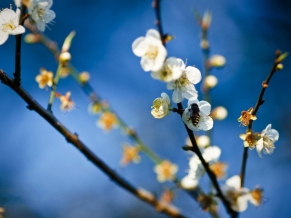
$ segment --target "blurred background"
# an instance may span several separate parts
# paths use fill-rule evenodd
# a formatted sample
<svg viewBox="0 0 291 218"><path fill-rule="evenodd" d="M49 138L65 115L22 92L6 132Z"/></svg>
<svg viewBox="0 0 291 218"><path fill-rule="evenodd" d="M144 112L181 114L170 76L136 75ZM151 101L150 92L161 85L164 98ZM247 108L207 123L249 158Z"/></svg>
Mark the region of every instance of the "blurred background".
<svg viewBox="0 0 291 218"><path fill-rule="evenodd" d="M5 208L4 217L40 218L61 217L80 218L165 217L116 185L72 146L54 129L35 112L27 110L25 102L6 86L0 84L0 207ZM48 24L45 34L62 45L64 38L74 29L76 33L71 49L72 63L78 70L91 72L90 82L100 96L108 100L125 122L136 129L141 139L162 157L170 160L179 165L178 177L182 178L186 173L189 155L182 150L187 135L180 118L175 113L161 120L154 119L150 113L151 102L163 92L170 94L164 83L152 79L149 73L145 73L140 66L140 59L132 54L131 45L138 36L144 36L148 29L154 28L155 14L151 6L152 0L115 0L107 1L93 0L54 1L52 8L56 14L55 24ZM220 160L229 163L228 176L239 174L243 150L242 140L237 136L246 130L238 125L237 119L242 111L254 106L260 91L262 82L268 74L273 64L275 49L291 52L291 2L286 0L248 0L242 1L220 0L186 0L182 1L162 0L162 20L165 33L174 34L176 39L167 44L168 54L182 59L202 70L202 53L199 46L200 36L199 27L193 16L193 7L203 13L206 8L212 11L213 18L209 33L211 54L220 54L226 57L227 65L221 70L211 71L218 79L218 85L211 93L213 106L223 106L228 109L229 115L226 120L215 122L213 132L213 144L221 147L222 153ZM258 208L251 206L239 217L287 217L290 213L291 189L291 156L290 115L291 105L290 98L291 62L289 56L284 62L284 69L275 74L264 96L266 101L257 114L258 120L254 122L253 129L259 133L271 122L273 128L279 131L280 137L274 153L260 158L255 150L249 152L245 186L251 189L258 185L264 189L264 203ZM136 186L145 188L159 195L165 187L174 187L171 182L160 184L156 180L152 162L143 154L140 165L131 164L124 168L119 166L123 142L133 143L117 129L107 133L95 126L97 118L88 114L87 109L89 101L71 77L59 82L58 91L62 93L70 90L77 107L73 112L64 113L59 110L59 102L57 98L53 107L54 115L73 132L77 132L82 140L102 159ZM35 78L41 67L56 72L57 64L50 52L41 45L22 45L22 86L46 108L50 92L38 88ZM174 202L187 217L210 217L208 213L201 212L198 203L179 190ZM14 68L14 37L10 36L8 41L0 47L0 68L12 76ZM0 8L8 8L13 0L1 0ZM228 217L223 206L219 206L220 217ZM208 177L202 179L202 186L209 188ZM195 87L200 91L200 85Z"/></svg>

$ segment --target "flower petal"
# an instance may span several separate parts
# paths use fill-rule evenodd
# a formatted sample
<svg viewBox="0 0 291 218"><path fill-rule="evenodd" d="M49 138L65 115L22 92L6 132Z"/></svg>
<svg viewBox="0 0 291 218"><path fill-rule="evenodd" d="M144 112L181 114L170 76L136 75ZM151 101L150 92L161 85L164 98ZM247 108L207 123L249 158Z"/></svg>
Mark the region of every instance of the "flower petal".
<svg viewBox="0 0 291 218"><path fill-rule="evenodd" d="M235 189L239 189L240 187L241 179L238 175L234 175L236 176L233 176L226 180L226 185Z"/></svg>
<svg viewBox="0 0 291 218"><path fill-rule="evenodd" d="M140 57L142 56L147 52L148 48L148 44L146 43L145 43L144 39L145 39L144 37L140 37L138 38L133 42L132 47L133 52L136 56Z"/></svg>
<svg viewBox="0 0 291 218"><path fill-rule="evenodd" d="M9 34L4 32L0 32L0 45L1 45L5 43L9 36Z"/></svg>
<svg viewBox="0 0 291 218"><path fill-rule="evenodd" d="M178 103L182 102L183 100L182 93L178 90L175 89L172 94L172 98L173 102Z"/></svg>
<svg viewBox="0 0 291 218"><path fill-rule="evenodd" d="M157 39L161 41L161 39L160 35L158 31L154 29L149 29L151 30L148 30L146 34L146 38L151 37Z"/></svg>
<svg viewBox="0 0 291 218"><path fill-rule="evenodd" d="M189 81L194 84L196 84L200 82L201 80L201 73L197 68L190 66L189 65L186 69L186 72L185 72Z"/></svg>
<svg viewBox="0 0 291 218"><path fill-rule="evenodd" d="M143 69L143 70L147 72L151 70L153 67L155 63L153 59L150 59L144 56L141 58L141 62L140 62Z"/></svg>
<svg viewBox="0 0 291 218"><path fill-rule="evenodd" d="M211 105L206 101L200 101L200 105L199 106L200 112L201 112L206 115L209 115L211 110Z"/></svg>

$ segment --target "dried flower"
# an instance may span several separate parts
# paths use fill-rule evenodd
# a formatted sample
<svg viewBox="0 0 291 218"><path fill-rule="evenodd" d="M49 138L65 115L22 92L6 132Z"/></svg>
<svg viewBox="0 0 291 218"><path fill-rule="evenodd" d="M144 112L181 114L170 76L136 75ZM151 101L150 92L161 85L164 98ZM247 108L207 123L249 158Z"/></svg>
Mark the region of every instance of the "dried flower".
<svg viewBox="0 0 291 218"><path fill-rule="evenodd" d="M254 115L252 115L253 108L252 107L247 111L243 111L242 110L241 115L238 119L238 122L242 122L240 123L244 126L248 126L250 122L250 120L255 120L258 118Z"/></svg>
<svg viewBox="0 0 291 218"><path fill-rule="evenodd" d="M114 114L110 112L104 112L101 116L97 123L97 126L107 131L112 130L110 129L114 128L118 126L118 120L115 114Z"/></svg>
<svg viewBox="0 0 291 218"><path fill-rule="evenodd" d="M246 134L241 134L240 137L243 141L244 139L244 147L248 147L252 150L258 143L259 140L260 142L261 136L259 133L253 133L253 131L252 130L248 130Z"/></svg>
<svg viewBox="0 0 291 218"><path fill-rule="evenodd" d="M130 162L139 163L140 161L140 155L139 157L140 148L136 146L132 146L126 143L126 144L123 145L123 155L121 161L121 165L124 166L130 163Z"/></svg>
<svg viewBox="0 0 291 218"><path fill-rule="evenodd" d="M154 170L157 174L157 180L160 182L165 182L167 180L172 180L175 176L176 172L177 174L178 169L177 165L173 164L170 162L166 160L163 161L155 166Z"/></svg>
<svg viewBox="0 0 291 218"><path fill-rule="evenodd" d="M160 119L168 115L170 111L170 107L171 105L169 97L166 93L162 93L161 96L162 97L156 98L153 102L153 106L150 108L152 108L151 113L154 117L155 118Z"/></svg>
<svg viewBox="0 0 291 218"><path fill-rule="evenodd" d="M211 206L216 204L216 203L212 196L203 194L200 194L197 199L198 202L200 206L204 212L209 210L209 209Z"/></svg>
<svg viewBox="0 0 291 218"><path fill-rule="evenodd" d="M51 87L53 84L53 73L50 71L45 70L47 69L41 68L40 70L40 74L36 76L36 82L40 83L39 84L39 88L43 89L44 88L48 86Z"/></svg>
<svg viewBox="0 0 291 218"><path fill-rule="evenodd" d="M262 203L263 191L264 190L258 187L254 187L256 188L254 190L250 191L250 195L251 195L250 201L253 205L258 206Z"/></svg>

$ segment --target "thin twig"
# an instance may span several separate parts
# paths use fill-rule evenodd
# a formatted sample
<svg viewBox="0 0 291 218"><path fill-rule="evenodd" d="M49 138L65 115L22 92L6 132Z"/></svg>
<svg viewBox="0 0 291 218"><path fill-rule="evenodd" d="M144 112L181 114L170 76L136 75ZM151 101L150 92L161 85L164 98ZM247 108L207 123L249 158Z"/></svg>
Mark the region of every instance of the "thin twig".
<svg viewBox="0 0 291 218"><path fill-rule="evenodd" d="M204 159L196 142L193 131L192 131L184 124L191 142L192 144L191 150L195 153L196 153L200 160L204 168L217 192L217 196L221 199L227 211L232 217L236 217L236 212L232 210L229 203L226 199L222 193L215 175L210 169L208 164ZM153 6L154 6L156 13L156 24L158 28L161 38L162 39L164 35L163 32L161 20L160 5L160 1L162 0L154 0ZM183 107L181 103L178 103L177 106L179 110L183 110ZM164 45L164 41L162 40L162 41ZM182 114L180 114L181 116L182 118Z"/></svg>
<svg viewBox="0 0 291 218"><path fill-rule="evenodd" d="M160 204L153 194L136 188L120 176L112 169L107 165L88 148L79 138L77 134L72 133L58 120L49 112L46 110L21 87L15 84L12 79L7 76L1 69L0 72L0 79L4 84L8 86L13 90L28 104L27 109L33 110L46 120L49 123L60 133L64 136L68 143L70 143L73 145L86 157L96 166L101 170L112 180L117 184L141 200L155 207L156 207ZM169 206L165 206L161 212L166 214L171 217L177 217L181 218L186 217L179 213L177 209Z"/></svg>
<svg viewBox="0 0 291 218"><path fill-rule="evenodd" d="M15 36L16 41L15 54L15 72L13 73L14 77L14 82L16 85L20 85L21 83L21 44L22 34L19 34ZM25 12L26 10L26 6L22 5L19 23L19 25L23 25L25 20L24 17Z"/></svg>
<svg viewBox="0 0 291 218"><path fill-rule="evenodd" d="M257 114L259 108L264 102L263 97L265 92L272 77L277 70L277 66L282 62L278 60L278 59L281 54L281 51L277 50L275 53L275 58L274 63L270 72L268 75L267 79L262 83L262 88L259 96L253 111L252 114L255 115ZM247 161L248 153L248 147L245 147L244 150L242 162L241 173L240 175L241 179L241 187L243 187L245 178L246 165ZM248 127L248 131L252 129L253 120L250 120Z"/></svg>

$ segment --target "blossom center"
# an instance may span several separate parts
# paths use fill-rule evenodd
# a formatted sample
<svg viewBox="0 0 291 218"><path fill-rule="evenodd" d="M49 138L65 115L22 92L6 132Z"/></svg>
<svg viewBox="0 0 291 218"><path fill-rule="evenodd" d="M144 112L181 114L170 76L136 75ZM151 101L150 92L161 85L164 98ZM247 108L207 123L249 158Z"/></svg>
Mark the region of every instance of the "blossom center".
<svg viewBox="0 0 291 218"><path fill-rule="evenodd" d="M155 59L157 57L158 53L158 47L156 46L150 45L147 52L146 52L145 56L146 56L150 59Z"/></svg>
<svg viewBox="0 0 291 218"><path fill-rule="evenodd" d="M15 28L16 30L16 26L11 20L9 23L3 24L3 31L7 32L11 30L12 32Z"/></svg>

